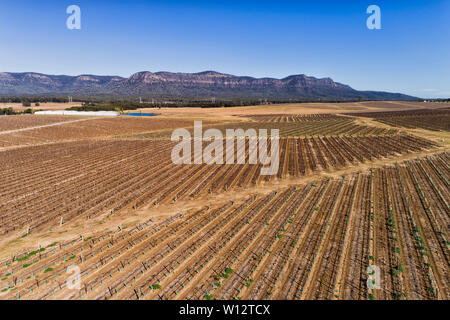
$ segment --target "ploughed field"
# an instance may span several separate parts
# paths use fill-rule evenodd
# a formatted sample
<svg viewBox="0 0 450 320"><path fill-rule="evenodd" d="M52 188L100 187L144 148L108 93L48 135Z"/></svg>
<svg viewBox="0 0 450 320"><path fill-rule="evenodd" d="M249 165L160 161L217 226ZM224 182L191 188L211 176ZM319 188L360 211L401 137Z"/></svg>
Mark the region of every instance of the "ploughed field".
<svg viewBox="0 0 450 320"><path fill-rule="evenodd" d="M47 125L58 123L69 122L75 120L87 119L85 117L79 116L75 116L67 117L69 116L51 115L46 116L30 115L0 115L0 133L3 132L13 130L17 130L21 129Z"/></svg>
<svg viewBox="0 0 450 320"><path fill-rule="evenodd" d="M2 173L0 177L0 235L12 232L25 232L26 228L33 230L38 227L58 225L63 218L64 223L78 216L89 219L99 215L113 213L125 208L138 209L179 200L206 197L210 194L233 189L249 187L262 183L270 184L273 180L291 177L299 177L325 170L332 171L360 163L380 159L393 158L398 155L432 149L437 146L432 142L408 135L393 136L341 137L280 138L279 167L276 175L261 175L262 163L268 163L268 158L272 157L270 140L264 160L254 164L249 163L250 153L260 155L256 145L247 140L244 144L228 144L223 140L223 164L173 164L170 153L176 142L161 139L151 140L91 140L51 144L20 148L1 152ZM227 154L233 154L236 164L225 164ZM244 164L237 164L237 155L242 152L245 156ZM205 147L210 142L204 142Z"/></svg>
<svg viewBox="0 0 450 320"><path fill-rule="evenodd" d="M449 245L448 241L449 205L450 155L445 152L430 156L343 176L335 179L325 179L312 183L287 187L264 194L253 194L242 200L218 203L214 206L184 212L161 221L148 221L139 226L114 232L94 233L86 238L79 238L63 243L53 243L44 248L3 261L0 267L1 285L5 299L405 299L449 299ZM81 270L82 286L75 290L66 288L66 281L71 275L66 268L75 263ZM377 266L380 282L374 280L379 289L370 289L366 283L377 277L366 270L370 265ZM91 152L100 158L103 153ZM106 148L107 144L92 148Z"/></svg>

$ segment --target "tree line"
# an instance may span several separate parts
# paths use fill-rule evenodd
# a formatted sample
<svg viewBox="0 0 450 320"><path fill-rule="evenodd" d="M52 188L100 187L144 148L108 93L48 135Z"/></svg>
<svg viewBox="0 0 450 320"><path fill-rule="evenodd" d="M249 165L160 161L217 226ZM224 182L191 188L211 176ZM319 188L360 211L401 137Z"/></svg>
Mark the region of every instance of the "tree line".
<svg viewBox="0 0 450 320"><path fill-rule="evenodd" d="M10 107L6 108L0 108L0 115L12 115L29 114L33 114L34 112L34 110L30 108L27 109L23 111L18 111L14 110Z"/></svg>

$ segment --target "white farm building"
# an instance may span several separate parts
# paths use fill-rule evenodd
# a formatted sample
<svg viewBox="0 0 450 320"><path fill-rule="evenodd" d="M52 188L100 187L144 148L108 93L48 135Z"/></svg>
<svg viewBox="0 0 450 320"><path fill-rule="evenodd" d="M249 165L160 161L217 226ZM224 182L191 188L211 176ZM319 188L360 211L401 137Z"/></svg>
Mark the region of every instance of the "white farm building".
<svg viewBox="0 0 450 320"><path fill-rule="evenodd" d="M34 113L37 115L68 115L87 116L119 116L120 114L119 112L113 111L77 111L59 110L56 110L52 111L38 111Z"/></svg>

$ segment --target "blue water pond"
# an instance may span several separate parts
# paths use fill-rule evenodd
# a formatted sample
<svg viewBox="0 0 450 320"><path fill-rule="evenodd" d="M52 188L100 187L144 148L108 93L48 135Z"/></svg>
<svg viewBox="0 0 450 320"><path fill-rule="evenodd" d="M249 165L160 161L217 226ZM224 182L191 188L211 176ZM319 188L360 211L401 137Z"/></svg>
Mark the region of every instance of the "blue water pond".
<svg viewBox="0 0 450 320"><path fill-rule="evenodd" d="M126 113L122 115L131 116L156 116L159 114L155 113Z"/></svg>

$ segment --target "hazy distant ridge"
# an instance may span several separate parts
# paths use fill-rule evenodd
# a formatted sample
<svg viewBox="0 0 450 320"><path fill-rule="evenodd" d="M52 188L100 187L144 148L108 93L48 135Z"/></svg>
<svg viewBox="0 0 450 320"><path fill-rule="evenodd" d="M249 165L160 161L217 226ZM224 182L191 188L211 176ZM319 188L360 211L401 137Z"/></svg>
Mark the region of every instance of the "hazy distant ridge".
<svg viewBox="0 0 450 320"><path fill-rule="evenodd" d="M143 97L160 96L179 98L209 98L213 97L225 99L265 98L272 99L358 99L358 98L378 100L412 100L417 98L397 93L369 91L357 91L347 85L335 82L330 78L317 78L304 75L293 75L282 79L268 78L256 78L245 76L237 76L210 71L195 73L148 72L144 71L133 74L128 78L112 76L81 75L77 76L57 75L49 75L37 73L12 73L6 72L0 73L0 95L62 95L85 96L101 96L105 95L129 97L145 96Z"/></svg>

